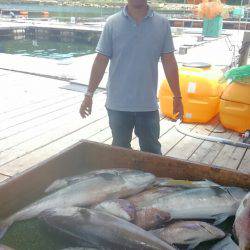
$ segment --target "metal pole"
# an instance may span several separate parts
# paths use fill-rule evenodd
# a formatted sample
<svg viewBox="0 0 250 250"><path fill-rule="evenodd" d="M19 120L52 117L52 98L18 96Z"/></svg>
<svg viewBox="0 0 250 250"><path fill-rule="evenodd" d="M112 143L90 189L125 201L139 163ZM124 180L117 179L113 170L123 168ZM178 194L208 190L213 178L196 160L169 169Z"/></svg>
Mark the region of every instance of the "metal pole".
<svg viewBox="0 0 250 250"><path fill-rule="evenodd" d="M242 46L239 52L240 54L239 62L239 66L242 66L247 64L248 60L249 51L250 47L250 32L245 32L244 34L243 43L242 41Z"/></svg>

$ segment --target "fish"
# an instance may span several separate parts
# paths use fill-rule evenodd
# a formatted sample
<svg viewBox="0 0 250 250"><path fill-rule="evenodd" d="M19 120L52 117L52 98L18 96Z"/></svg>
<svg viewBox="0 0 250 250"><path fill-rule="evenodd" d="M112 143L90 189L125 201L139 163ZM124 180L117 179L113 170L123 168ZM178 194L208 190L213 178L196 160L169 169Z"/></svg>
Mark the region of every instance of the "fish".
<svg viewBox="0 0 250 250"><path fill-rule="evenodd" d="M160 187L156 188L153 188L149 190L143 191L143 192L133 196L129 197L125 200L126 199L116 199L105 201L98 205L94 207L95 209L104 211L111 214L128 221L134 222L136 215L136 211L150 202L155 199L164 196L169 193L170 194L177 191L182 190L183 190L183 188L175 187ZM158 214L155 210L154 217L152 218L147 217L147 219L156 220L159 225L168 219L169 219L169 214L162 211L161 212L160 210Z"/></svg>
<svg viewBox="0 0 250 250"><path fill-rule="evenodd" d="M44 197L11 216L0 222L0 238L2 238L5 233L14 222L32 218L38 215L46 209L58 207L75 206L90 206L101 202L107 199L124 198L142 191L152 185L155 180L155 176L151 173L147 173L137 170L129 170L131 171L111 172L107 172L99 173L88 178L83 179L82 181L76 182L70 185L60 189Z"/></svg>
<svg viewBox="0 0 250 250"><path fill-rule="evenodd" d="M114 216L98 210L85 208L73 207L69 207L65 208L53 208L42 212L38 218L46 225L54 230L58 231L61 234L69 235L77 240L78 244L81 239L83 244L88 243L99 249L134 249L158 249L173 250L174 248L151 233L144 230L131 223Z"/></svg>
<svg viewBox="0 0 250 250"><path fill-rule="evenodd" d="M238 245L233 241L230 234L228 235L222 240L215 244L210 250L240 250Z"/></svg>
<svg viewBox="0 0 250 250"><path fill-rule="evenodd" d="M14 249L9 247L5 245L0 244L0 250L14 250Z"/></svg>
<svg viewBox="0 0 250 250"><path fill-rule="evenodd" d="M147 230L157 227L159 222L155 219L160 212L165 213L166 218L169 217L168 221L175 219L177 220L184 219L192 220L201 219L214 219L214 225L218 225L231 216L234 216L239 206L240 202L247 192L241 188L233 187L209 187L207 188L201 188L189 189L172 193L172 194L167 193L166 195L148 202L146 206L142 207L136 211L135 224Z"/></svg>
<svg viewBox="0 0 250 250"><path fill-rule="evenodd" d="M123 219L127 221L133 221L135 217L135 214L136 210L134 205L127 200L123 199L115 199L111 200L108 200L101 203L95 206L94 209L107 212L108 213Z"/></svg>
<svg viewBox="0 0 250 250"><path fill-rule="evenodd" d="M169 178L156 178L156 183L155 181L154 186L163 187L174 187L191 188L198 188L209 187L220 186L220 185L216 183L209 180L196 181L182 180L177 180Z"/></svg>
<svg viewBox="0 0 250 250"><path fill-rule="evenodd" d="M234 225L234 229L235 235L237 238L239 242L239 244L240 250L250 250L250 191L242 200L242 201L237 211L235 220Z"/></svg>
<svg viewBox="0 0 250 250"><path fill-rule="evenodd" d="M184 245L188 246L188 249L193 249L197 246L202 242L211 240L216 239L220 239L225 237L225 233L221 230L216 227L205 222L197 221L179 221L169 224L167 227L151 231L155 235L164 241L172 245Z"/></svg>
<svg viewBox="0 0 250 250"><path fill-rule="evenodd" d="M88 178L102 174L108 173L112 174L116 174L118 175L122 173L123 172L125 172L134 171L130 169L120 168L118 169L104 169L91 171L83 175L71 176L56 180L46 188L45 193L51 193L63 188Z"/></svg>

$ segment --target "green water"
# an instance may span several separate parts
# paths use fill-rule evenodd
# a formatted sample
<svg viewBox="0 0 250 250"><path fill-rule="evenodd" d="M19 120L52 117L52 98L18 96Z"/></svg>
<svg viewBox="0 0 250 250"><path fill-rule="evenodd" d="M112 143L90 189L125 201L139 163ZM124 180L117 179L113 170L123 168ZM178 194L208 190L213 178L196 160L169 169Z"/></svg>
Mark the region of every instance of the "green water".
<svg viewBox="0 0 250 250"><path fill-rule="evenodd" d="M55 41L43 40L39 41L30 39L26 39L18 40L10 39L12 40L0 40L0 53L17 54L28 56L47 58L56 59L63 59L81 56L88 54L94 53L96 44L91 43L79 42L73 41L75 42L69 42Z"/></svg>
<svg viewBox="0 0 250 250"><path fill-rule="evenodd" d="M58 250L69 247L78 246L74 242L67 240L63 237L53 233L46 228L36 219L32 219L27 221L15 223L10 229L5 236L0 242L0 244L4 244L9 246L17 250ZM232 226L233 222L233 218L229 218L228 220L223 223L219 226L223 231L227 233L231 233ZM205 242L199 245L195 250L207 250L211 248L217 241L211 241L209 242Z"/></svg>

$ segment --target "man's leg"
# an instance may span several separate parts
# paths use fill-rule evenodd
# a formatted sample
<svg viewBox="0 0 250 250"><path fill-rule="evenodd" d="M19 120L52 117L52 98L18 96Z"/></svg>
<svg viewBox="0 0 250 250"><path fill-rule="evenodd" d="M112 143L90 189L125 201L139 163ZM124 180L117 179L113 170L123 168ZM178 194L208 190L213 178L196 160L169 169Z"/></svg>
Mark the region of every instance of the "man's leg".
<svg viewBox="0 0 250 250"><path fill-rule="evenodd" d="M109 123L112 133L113 140L112 145L114 146L118 146L127 148L131 148L131 146L132 134L135 123L135 114L132 112L126 112L111 110L108 109Z"/></svg>
<svg viewBox="0 0 250 250"><path fill-rule="evenodd" d="M140 147L142 151L149 152L162 155L161 154L161 145L159 141L160 127L159 111L157 110L158 111L148 112L138 112L136 113L135 124L135 132L139 139L139 141Z"/></svg>

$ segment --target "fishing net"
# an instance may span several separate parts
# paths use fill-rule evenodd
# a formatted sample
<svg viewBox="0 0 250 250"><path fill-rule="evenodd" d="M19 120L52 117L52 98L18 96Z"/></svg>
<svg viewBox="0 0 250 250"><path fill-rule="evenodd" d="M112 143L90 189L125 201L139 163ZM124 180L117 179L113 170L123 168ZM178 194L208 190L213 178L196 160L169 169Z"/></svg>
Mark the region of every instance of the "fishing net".
<svg viewBox="0 0 250 250"><path fill-rule="evenodd" d="M246 65L236 68L234 68L228 71L224 74L223 80L231 82L236 82L241 83L250 84L250 65Z"/></svg>

